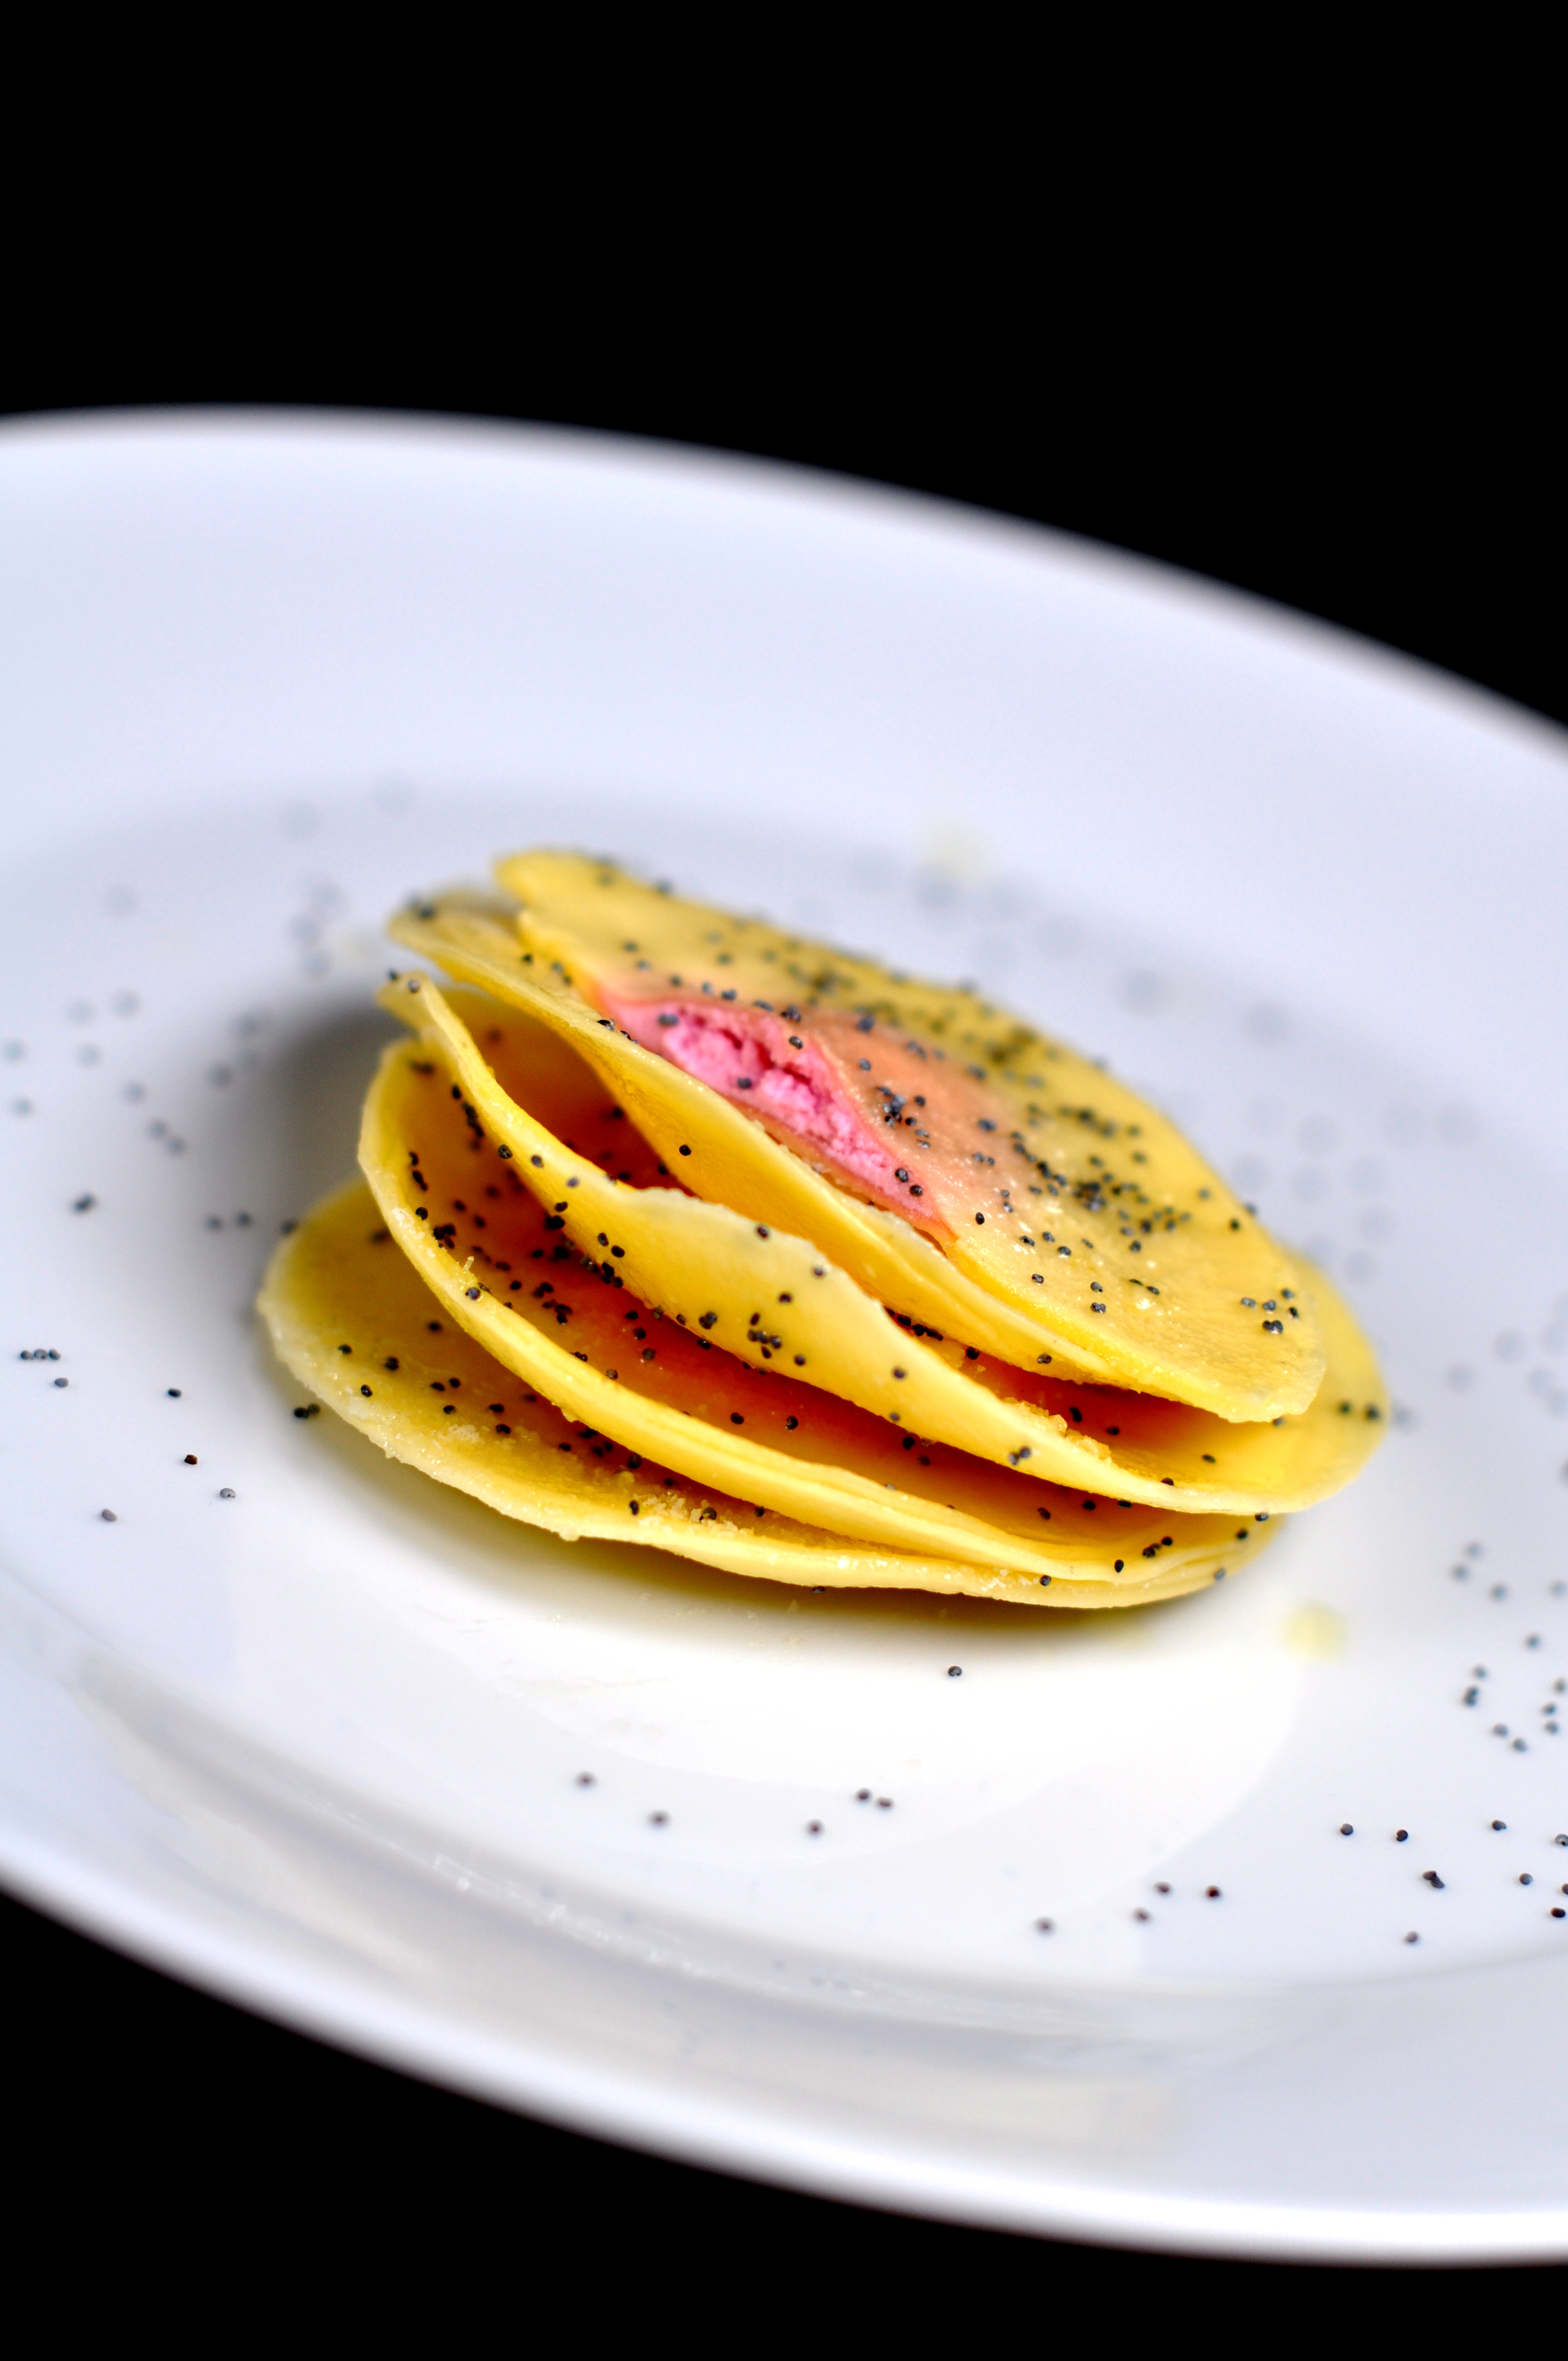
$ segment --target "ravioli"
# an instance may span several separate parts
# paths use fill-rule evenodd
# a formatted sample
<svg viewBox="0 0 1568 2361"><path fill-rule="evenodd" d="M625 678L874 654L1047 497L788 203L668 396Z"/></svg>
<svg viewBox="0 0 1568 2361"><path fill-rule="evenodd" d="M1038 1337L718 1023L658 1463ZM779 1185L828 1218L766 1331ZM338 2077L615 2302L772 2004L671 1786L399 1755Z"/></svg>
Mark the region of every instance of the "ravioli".
<svg viewBox="0 0 1568 2361"><path fill-rule="evenodd" d="M1326 1360L1316 1317L1288 1257L1165 1118L1098 1070L965 993L921 985L765 927L669 897L602 862L537 853L499 864L523 910L448 895L416 906L392 927L400 940L557 1027L597 1066L652 1145L695 1193L812 1240L858 1285L894 1309L1024 1368L1055 1367L1249 1422L1302 1411L1317 1394Z"/></svg>
<svg viewBox="0 0 1568 2361"><path fill-rule="evenodd" d="M940 1444L902 1434L887 1422L772 1367L747 1367L691 1323L667 1318L635 1296L609 1256L598 1263L565 1243L562 1213L543 1209L442 1063L413 1041L389 1049L365 1104L360 1159L386 1227L444 1314L456 1320L511 1376L601 1439L749 1506L759 1533L774 1514L914 1558L942 1558L1031 1579L1038 1591L1067 1582L1113 1601L1119 1581L1199 1586L1255 1555L1269 1519L1187 1514L1038 1482ZM587 1163L561 1176L559 1204L566 1204L587 1177Z"/></svg>
<svg viewBox="0 0 1568 2361"><path fill-rule="evenodd" d="M412 1266L392 1243L367 1182L357 1178L321 1203L276 1250L258 1304L281 1362L302 1385L382 1452L514 1519L573 1541L590 1537L663 1550L730 1573L817 1588L924 1590L1069 1609L1106 1605L1106 1585L1057 1578L1047 1594L1033 1578L1002 1568L873 1547L778 1516L759 1524L751 1505L620 1450L553 1407L442 1313ZM1179 1595L1205 1577L1165 1564L1116 1588L1113 1604L1130 1607Z"/></svg>
<svg viewBox="0 0 1568 2361"><path fill-rule="evenodd" d="M447 996L428 979L408 977L382 991L384 1005L414 1026L451 1071L500 1154L560 1223L565 1238L666 1317L703 1327L709 1340L751 1363L795 1375L910 1433L1059 1484L1179 1510L1278 1514L1309 1506L1350 1479L1376 1444L1387 1405L1375 1362L1348 1312L1321 1275L1311 1279L1328 1346L1330 1370L1317 1400L1300 1417L1242 1428L1186 1406L1016 1368L878 1306L812 1245L685 1193L582 1063L538 1022L469 992Z"/></svg>
<svg viewBox="0 0 1568 2361"><path fill-rule="evenodd" d="M1388 1403L1371 1348L1329 1279L1270 1237L1166 1118L1094 1066L982 1000L685 900L587 856L535 851L498 865L510 898L450 891L408 906L391 931L457 981L396 973L379 996L411 1029L387 1051L361 1109L360 1178L318 1206L276 1252L258 1303L285 1366L380 1449L517 1520L569 1538L617 1539L762 1579L827 1587L910 1588L1070 1609L1127 1608L1225 1580L1254 1561L1292 1514L1347 1483L1385 1433Z"/></svg>

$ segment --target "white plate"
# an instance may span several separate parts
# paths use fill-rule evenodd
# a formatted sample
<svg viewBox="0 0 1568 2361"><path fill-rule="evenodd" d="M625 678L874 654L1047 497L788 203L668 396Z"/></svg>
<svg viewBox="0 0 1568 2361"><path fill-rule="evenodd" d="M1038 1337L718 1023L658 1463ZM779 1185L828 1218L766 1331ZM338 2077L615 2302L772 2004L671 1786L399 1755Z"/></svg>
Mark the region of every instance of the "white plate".
<svg viewBox="0 0 1568 2361"><path fill-rule="evenodd" d="M1548 1729L1568 1664L1568 1126L1563 765L1546 728L1443 680L1273 611L1070 542L825 480L582 437L431 426L235 417L56 423L0 436L6 848L0 1119L6 1165L0 1861L18 1891L148 1960L338 2042L576 2125L807 2188L985 2223L1242 2254L1515 2256L1568 2252L1568 1749ZM1223 1591L1121 1620L791 1594L620 1548L556 1545L380 1460L329 1417L302 1423L247 1309L278 1224L350 1166L355 1097L385 1027L367 1005L394 900L532 840L586 842L935 972L971 972L1162 1097L1285 1232L1332 1261L1383 1348L1403 1418L1366 1477Z"/></svg>

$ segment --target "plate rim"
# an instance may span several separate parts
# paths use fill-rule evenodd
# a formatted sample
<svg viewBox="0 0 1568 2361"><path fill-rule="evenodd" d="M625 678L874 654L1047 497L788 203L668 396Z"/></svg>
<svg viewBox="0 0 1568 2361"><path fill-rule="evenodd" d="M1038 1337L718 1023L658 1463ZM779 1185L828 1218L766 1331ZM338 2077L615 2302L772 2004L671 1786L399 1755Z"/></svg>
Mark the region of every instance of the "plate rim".
<svg viewBox="0 0 1568 2361"><path fill-rule="evenodd" d="M707 2130L685 2130L630 2102L553 2088L547 2056L516 2053L511 2072L465 2059L456 2029L413 2000L393 2011L345 1974L341 1993L291 1973L286 1960L223 1939L83 1862L49 1857L0 1814L0 1874L18 1898L113 1949L285 2026L413 2075L569 2127L704 2168L857 2203L1031 2235L1182 2253L1263 2259L1416 2263L1558 2260L1568 2254L1568 2207L1374 2213L1361 2208L1243 2204L1233 2199L1136 2199L1111 2191L1075 2212L1069 2191L1006 2211L994 2189L965 2198L927 2173L899 2171L896 2158L850 2161L830 2136L818 2149L748 2105L752 2128L714 2108ZM1356 664L1465 719L1563 752L1568 737L1546 718L1430 663L1168 564L954 501L793 464L591 430L402 413L195 407L22 416L0 423L0 467L38 443L74 439L127 452L146 440L238 437L262 427L294 438L484 445L662 466L678 481L740 482L927 527L934 523L1102 568L1131 588L1207 608L1221 623L1249 622L1337 662Z"/></svg>

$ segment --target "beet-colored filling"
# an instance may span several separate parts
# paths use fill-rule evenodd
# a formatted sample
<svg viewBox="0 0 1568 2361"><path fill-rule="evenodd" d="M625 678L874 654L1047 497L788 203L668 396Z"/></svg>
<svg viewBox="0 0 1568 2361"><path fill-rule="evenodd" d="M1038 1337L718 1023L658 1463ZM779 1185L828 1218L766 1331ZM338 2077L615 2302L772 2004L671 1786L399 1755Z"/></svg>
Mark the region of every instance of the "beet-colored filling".
<svg viewBox="0 0 1568 2361"><path fill-rule="evenodd" d="M861 1082L854 1046L863 1046L854 1018L831 1010L795 1023L760 1008L729 1008L707 1001L635 1001L600 991L604 1010L631 1037L753 1115L781 1138L882 1204L889 1204L927 1231L948 1228L916 1169L924 1159L905 1127L890 1144L889 1098Z"/></svg>
<svg viewBox="0 0 1568 2361"><path fill-rule="evenodd" d="M1006 1170L994 1155L1000 1124L991 1088L948 1060L940 1049L848 1011L815 1009L806 1017L696 997L645 999L600 987L599 1004L624 1031L751 1115L782 1141L870 1200L895 1210L928 1234L943 1237L974 1221L976 1205L1004 1213Z"/></svg>

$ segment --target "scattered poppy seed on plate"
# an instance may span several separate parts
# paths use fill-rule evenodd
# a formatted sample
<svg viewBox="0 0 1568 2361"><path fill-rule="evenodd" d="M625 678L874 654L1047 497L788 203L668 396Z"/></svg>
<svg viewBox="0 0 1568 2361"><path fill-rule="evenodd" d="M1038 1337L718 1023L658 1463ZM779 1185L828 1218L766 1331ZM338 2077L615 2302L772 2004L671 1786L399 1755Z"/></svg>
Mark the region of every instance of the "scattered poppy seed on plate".
<svg viewBox="0 0 1568 2361"><path fill-rule="evenodd" d="M111 1523L117 1521L117 1515L113 1510L105 1508L100 1511L101 1521Z"/></svg>

